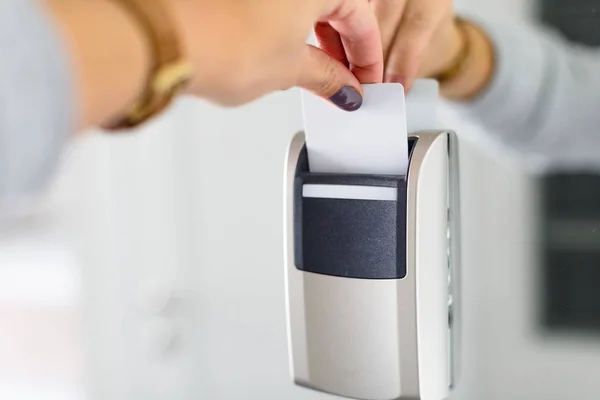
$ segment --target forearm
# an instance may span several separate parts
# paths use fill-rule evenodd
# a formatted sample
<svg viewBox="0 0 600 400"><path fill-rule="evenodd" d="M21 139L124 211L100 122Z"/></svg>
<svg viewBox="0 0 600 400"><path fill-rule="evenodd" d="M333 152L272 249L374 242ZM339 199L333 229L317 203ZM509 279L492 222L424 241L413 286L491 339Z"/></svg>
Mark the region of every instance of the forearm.
<svg viewBox="0 0 600 400"><path fill-rule="evenodd" d="M475 119L482 123L487 128L497 130L504 135L523 135L524 130L530 131L532 127L532 119L539 111L535 109L543 99L539 98L545 86L553 83L547 81L547 77L549 50L539 32L523 22L517 22L484 16L468 17L482 28L480 37L487 42L493 54L492 63L487 65L490 79L475 95L465 99L458 99L457 103ZM475 51L472 57L475 61L474 65L481 65L484 59L479 52ZM465 80L471 79L472 71L465 71L462 75Z"/></svg>
<svg viewBox="0 0 600 400"><path fill-rule="evenodd" d="M600 165L600 135L596 132L600 122L600 115L597 111L600 100L600 53L594 50L582 48L568 42L556 33L529 23L521 22L506 18L479 18L478 21L489 36L495 52L493 77L488 86L473 100L461 105L463 110L509 146L521 152L540 156L550 164L572 167Z"/></svg>
<svg viewBox="0 0 600 400"><path fill-rule="evenodd" d="M127 107L132 104L142 91L149 72L150 52L144 33L135 20L117 1L106 0L83 1L79 0L45 0L45 6L54 21L67 52L76 94L78 115L75 124L80 129L98 125L119 114Z"/></svg>

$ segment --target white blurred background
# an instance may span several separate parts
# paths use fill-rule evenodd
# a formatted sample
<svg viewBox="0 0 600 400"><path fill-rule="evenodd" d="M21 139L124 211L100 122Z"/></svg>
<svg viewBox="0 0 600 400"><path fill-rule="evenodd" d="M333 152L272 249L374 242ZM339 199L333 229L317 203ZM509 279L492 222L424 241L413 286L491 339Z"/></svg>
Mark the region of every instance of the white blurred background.
<svg viewBox="0 0 600 400"><path fill-rule="evenodd" d="M255 399L324 400L332 397L294 387L289 378L286 342L281 229L281 183L284 154L290 136L302 127L298 91L275 94L238 110L223 110L192 99L183 99L164 117L139 134L111 137L95 135L72 144L66 151L64 162L48 199L34 211L14 220L0 231L0 399L109 399L113 400L194 399ZM597 399L600 395L600 340L576 336L539 334L536 315L538 274L536 257L537 181L506 150L487 142L482 131L447 108L441 109L444 125L457 131L461 138L463 210L465 338L463 378L453 399ZM488 13L498 11L515 18L527 18L533 12L533 0L461 0L458 6Z"/></svg>

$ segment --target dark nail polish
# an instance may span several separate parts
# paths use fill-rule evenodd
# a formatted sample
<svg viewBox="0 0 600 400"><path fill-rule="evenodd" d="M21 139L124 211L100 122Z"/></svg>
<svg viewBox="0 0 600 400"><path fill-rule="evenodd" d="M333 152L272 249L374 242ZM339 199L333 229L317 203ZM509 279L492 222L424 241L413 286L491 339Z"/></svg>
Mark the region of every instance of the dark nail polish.
<svg viewBox="0 0 600 400"><path fill-rule="evenodd" d="M337 92L328 99L340 108L346 111L354 111L359 109L362 104L363 100L362 96L357 90L350 86L344 86Z"/></svg>

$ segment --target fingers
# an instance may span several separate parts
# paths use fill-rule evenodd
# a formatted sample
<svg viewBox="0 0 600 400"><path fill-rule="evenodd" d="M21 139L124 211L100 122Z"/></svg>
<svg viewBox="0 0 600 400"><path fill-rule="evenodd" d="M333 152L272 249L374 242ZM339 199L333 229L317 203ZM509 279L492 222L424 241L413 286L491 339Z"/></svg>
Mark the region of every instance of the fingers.
<svg viewBox="0 0 600 400"><path fill-rule="evenodd" d="M310 45L306 45L306 50L298 68L299 74L296 85L312 92L328 100L340 108L347 111L356 111L362 104L362 95L360 92L360 84L356 77L345 67L343 63L330 56L324 51L315 47Z"/></svg>
<svg viewBox="0 0 600 400"><path fill-rule="evenodd" d="M402 15L407 2L407 0L372 0L371 5L378 22L381 34L382 46L384 61L388 59L391 46L395 38Z"/></svg>
<svg viewBox="0 0 600 400"><path fill-rule="evenodd" d="M324 20L328 21L331 27L339 33L345 52L351 70L361 83L377 83L382 82L384 61L383 56L381 38L376 18L367 0L341 0L338 8L329 15L325 16Z"/></svg>
<svg viewBox="0 0 600 400"><path fill-rule="evenodd" d="M387 61L385 81L402 83L408 91L417 76L421 62L427 50L433 35L448 9L450 0L418 0L408 2L406 6Z"/></svg>
<svg viewBox="0 0 600 400"><path fill-rule="evenodd" d="M349 66L344 47L339 34L328 22L318 22L315 27L315 34L317 41L318 47L324 51L329 55L343 64L349 69Z"/></svg>

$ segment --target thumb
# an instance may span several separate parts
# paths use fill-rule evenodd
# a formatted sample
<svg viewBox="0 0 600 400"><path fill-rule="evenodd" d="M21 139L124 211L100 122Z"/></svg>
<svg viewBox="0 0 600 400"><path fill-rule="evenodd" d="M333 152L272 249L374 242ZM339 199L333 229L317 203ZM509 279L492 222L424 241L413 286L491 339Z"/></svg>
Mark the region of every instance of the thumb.
<svg viewBox="0 0 600 400"><path fill-rule="evenodd" d="M360 84L358 80L344 64L330 56L322 50L312 45L306 45L307 47L298 70L299 73L297 85L316 94L317 95L328 100L343 110L348 111L354 111L360 108L362 104L362 92Z"/></svg>

